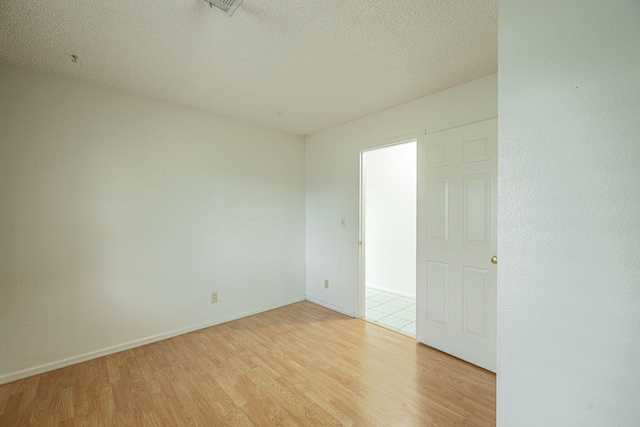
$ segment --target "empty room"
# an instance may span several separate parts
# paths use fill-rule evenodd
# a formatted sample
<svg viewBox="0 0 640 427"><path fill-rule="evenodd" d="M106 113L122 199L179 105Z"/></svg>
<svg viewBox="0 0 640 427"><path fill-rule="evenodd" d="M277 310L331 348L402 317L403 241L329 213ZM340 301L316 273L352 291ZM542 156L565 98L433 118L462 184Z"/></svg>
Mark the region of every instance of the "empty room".
<svg viewBox="0 0 640 427"><path fill-rule="evenodd" d="M637 1L409 0L399 2L279 0L37 1L1 0L0 5L0 426L507 426L640 426L640 185L640 8Z"/></svg>

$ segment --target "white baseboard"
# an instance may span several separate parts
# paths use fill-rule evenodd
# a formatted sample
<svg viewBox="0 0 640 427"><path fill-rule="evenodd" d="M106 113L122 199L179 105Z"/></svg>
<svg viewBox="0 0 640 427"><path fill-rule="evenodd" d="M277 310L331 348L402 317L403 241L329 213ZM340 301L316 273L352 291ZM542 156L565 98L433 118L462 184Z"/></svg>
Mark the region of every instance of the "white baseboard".
<svg viewBox="0 0 640 427"><path fill-rule="evenodd" d="M68 366L141 346L191 332L252 315L306 300L306 298L297 298L288 301L261 307L209 323L190 326L135 340L72 357L7 374L0 375L0 385Z"/></svg>
<svg viewBox="0 0 640 427"><path fill-rule="evenodd" d="M311 302L332 310L351 317L357 317L355 313L348 311L329 303L319 300L316 299L307 295L306 299Z"/></svg>
<svg viewBox="0 0 640 427"><path fill-rule="evenodd" d="M393 294L412 298L416 298L415 294L406 293L399 291L395 290L391 290L386 288L381 287L368 284L367 283L366 288L370 288L376 290L382 291Z"/></svg>

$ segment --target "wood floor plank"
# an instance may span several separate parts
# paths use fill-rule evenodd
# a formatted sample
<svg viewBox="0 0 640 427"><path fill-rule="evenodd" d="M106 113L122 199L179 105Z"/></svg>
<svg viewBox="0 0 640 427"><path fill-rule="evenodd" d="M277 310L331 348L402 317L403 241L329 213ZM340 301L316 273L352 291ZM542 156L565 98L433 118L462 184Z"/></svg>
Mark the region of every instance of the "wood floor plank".
<svg viewBox="0 0 640 427"><path fill-rule="evenodd" d="M440 426L482 427L495 425L495 375L421 344L406 336L358 319L354 319L308 302L302 302L0 386L0 426L112 427L141 426Z"/></svg>

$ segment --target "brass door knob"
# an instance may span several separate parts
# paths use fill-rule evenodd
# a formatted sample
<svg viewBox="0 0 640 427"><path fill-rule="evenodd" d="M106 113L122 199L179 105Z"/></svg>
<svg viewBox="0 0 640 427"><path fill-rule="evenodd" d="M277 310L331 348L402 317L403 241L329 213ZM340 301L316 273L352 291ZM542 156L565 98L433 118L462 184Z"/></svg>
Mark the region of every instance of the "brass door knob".
<svg viewBox="0 0 640 427"><path fill-rule="evenodd" d="M498 260L497 256L495 254L491 259L491 261L493 264L497 264Z"/></svg>

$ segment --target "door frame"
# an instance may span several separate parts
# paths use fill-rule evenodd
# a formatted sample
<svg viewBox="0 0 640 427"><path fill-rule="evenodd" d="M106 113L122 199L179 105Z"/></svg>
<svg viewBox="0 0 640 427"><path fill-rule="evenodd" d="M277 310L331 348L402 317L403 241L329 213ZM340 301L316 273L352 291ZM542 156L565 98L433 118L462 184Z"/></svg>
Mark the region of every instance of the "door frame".
<svg viewBox="0 0 640 427"><path fill-rule="evenodd" d="M364 144L358 146L359 158L359 212L358 216L359 230L358 244L359 252L358 287L358 307L356 315L357 318L363 318L365 314L365 299L366 277L365 263L366 259L365 255L365 219L364 198L365 194L364 187L364 167L363 156L365 152L411 142L415 140L417 145L419 137L426 135L426 131L423 130L399 136Z"/></svg>

